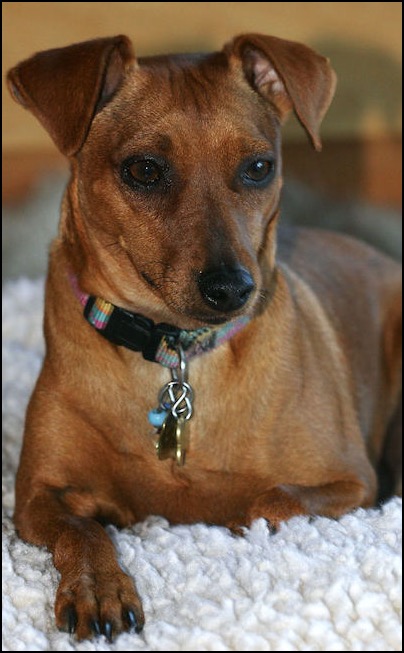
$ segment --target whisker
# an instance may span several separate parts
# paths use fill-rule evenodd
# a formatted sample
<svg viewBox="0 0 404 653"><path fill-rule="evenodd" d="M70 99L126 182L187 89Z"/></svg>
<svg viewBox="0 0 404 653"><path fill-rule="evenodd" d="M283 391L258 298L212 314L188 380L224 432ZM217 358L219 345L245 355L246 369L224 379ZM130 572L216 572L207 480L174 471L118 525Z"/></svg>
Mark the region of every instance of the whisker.
<svg viewBox="0 0 404 653"><path fill-rule="evenodd" d="M107 243L105 246L105 248L108 248L118 246L120 247L120 245L119 241L113 241L115 242Z"/></svg>

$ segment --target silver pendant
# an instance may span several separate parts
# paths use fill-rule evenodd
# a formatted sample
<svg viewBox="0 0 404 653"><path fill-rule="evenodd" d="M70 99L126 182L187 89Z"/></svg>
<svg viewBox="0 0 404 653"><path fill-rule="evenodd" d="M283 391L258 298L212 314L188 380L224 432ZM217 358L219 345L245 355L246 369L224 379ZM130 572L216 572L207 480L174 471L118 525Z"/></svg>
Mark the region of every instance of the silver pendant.
<svg viewBox="0 0 404 653"><path fill-rule="evenodd" d="M170 458L176 461L179 466L184 465L186 452L189 448L188 423L193 414L193 404L194 392L188 381L188 366L184 352L181 346L177 346L178 366L171 369L171 381L165 384L160 391L158 399L159 403L157 408L149 412L149 420L158 430L158 440L156 444L157 455L161 461Z"/></svg>

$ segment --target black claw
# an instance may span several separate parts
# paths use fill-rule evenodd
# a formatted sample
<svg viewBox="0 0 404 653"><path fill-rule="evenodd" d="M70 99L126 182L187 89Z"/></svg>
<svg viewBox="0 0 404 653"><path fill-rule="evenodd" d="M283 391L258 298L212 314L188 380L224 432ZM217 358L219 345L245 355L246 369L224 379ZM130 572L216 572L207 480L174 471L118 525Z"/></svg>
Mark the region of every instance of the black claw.
<svg viewBox="0 0 404 653"><path fill-rule="evenodd" d="M104 625L104 633L109 642L112 643L113 640L112 635L112 623L108 621Z"/></svg>
<svg viewBox="0 0 404 653"><path fill-rule="evenodd" d="M133 610L127 610L126 613L126 621L128 622L130 631L131 630L135 630L136 633L140 633L143 628L143 626L138 624L135 614Z"/></svg>
<svg viewBox="0 0 404 653"><path fill-rule="evenodd" d="M277 534L278 532L278 527L271 523L272 522L267 522L268 530L270 535L273 536Z"/></svg>
<svg viewBox="0 0 404 653"><path fill-rule="evenodd" d="M69 607L67 610L67 616L66 614L67 624L67 628L68 632L70 635L74 634L75 630L76 630L77 624L78 621L76 612L74 608L75 607Z"/></svg>
<svg viewBox="0 0 404 653"><path fill-rule="evenodd" d="M99 622L95 619L91 619L90 623L90 627L93 633L97 636L101 635L101 630Z"/></svg>
<svg viewBox="0 0 404 653"><path fill-rule="evenodd" d="M134 613L132 610L128 610L127 613L127 618L129 622L131 628L135 628L137 624L136 618Z"/></svg>

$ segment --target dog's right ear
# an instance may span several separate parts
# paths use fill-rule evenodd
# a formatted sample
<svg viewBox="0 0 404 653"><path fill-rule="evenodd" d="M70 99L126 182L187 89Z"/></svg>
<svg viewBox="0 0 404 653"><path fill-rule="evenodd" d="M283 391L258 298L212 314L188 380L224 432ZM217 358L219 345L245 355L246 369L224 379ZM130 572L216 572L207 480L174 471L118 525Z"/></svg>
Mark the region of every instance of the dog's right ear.
<svg viewBox="0 0 404 653"><path fill-rule="evenodd" d="M126 71L135 62L131 42L127 37L121 36L96 39L61 48L41 52L22 62L8 72L7 79L10 91L15 100L33 113L47 130L62 153L71 157L80 150L85 140L93 118L115 93L121 84Z"/></svg>

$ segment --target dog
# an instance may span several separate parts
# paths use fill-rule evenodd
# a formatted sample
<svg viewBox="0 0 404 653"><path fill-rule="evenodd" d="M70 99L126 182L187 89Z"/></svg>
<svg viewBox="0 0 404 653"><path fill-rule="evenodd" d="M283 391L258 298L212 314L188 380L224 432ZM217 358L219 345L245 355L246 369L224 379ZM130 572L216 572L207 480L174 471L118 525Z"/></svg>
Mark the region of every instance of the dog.
<svg viewBox="0 0 404 653"><path fill-rule="evenodd" d="M19 537L50 550L61 577L55 603L56 625L82 639L103 633L110 641L123 630L142 630L145 616L134 583L120 567L104 524L126 527L155 513L173 523L207 522L243 532L256 518L265 518L272 529L296 515L337 517L355 508L373 506L379 497L377 469L390 463L395 492L400 481L397 463L400 426L401 266L352 238L327 231L278 227L281 186L281 125L293 111L316 150L321 150L320 125L334 94L336 76L327 59L304 45L261 34L241 34L215 53L136 58L128 37L102 38L38 53L7 73L12 97L37 117L71 165L71 176L62 203L59 234L51 246L44 318L46 357L27 410L24 440L16 483L15 524Z"/></svg>

